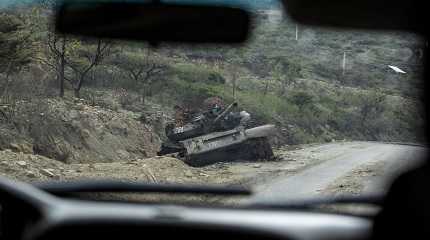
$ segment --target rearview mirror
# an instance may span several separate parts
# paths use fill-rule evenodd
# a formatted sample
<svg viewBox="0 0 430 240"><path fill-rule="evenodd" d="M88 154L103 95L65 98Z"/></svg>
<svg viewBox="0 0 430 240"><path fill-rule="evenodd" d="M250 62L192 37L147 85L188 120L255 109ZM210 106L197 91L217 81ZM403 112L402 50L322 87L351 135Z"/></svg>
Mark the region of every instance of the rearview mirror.
<svg viewBox="0 0 430 240"><path fill-rule="evenodd" d="M425 7L420 5L425 4L426 1L414 0L282 0L290 16L299 22L305 24L327 26L369 29L382 29L405 30L422 31L424 22L420 20L423 15L416 11L420 10L425 11Z"/></svg>
<svg viewBox="0 0 430 240"><path fill-rule="evenodd" d="M250 16L246 11L236 8L220 6L182 4L137 2L102 2L94 0L94 1L63 2L58 11L56 21L56 30L61 33L103 38L141 40L152 42L183 42L206 43L239 43L247 39L250 22Z"/></svg>

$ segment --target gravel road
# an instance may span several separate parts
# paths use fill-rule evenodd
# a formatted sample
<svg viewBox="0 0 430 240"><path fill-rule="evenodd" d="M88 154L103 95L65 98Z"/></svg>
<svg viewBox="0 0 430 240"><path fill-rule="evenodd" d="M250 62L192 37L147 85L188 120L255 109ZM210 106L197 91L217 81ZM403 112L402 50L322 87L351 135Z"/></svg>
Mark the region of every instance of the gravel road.
<svg viewBox="0 0 430 240"><path fill-rule="evenodd" d="M350 142L346 143L333 143L304 148L302 155L311 154L313 158L321 160L318 164L314 165L296 173L283 176L282 175L264 182L258 183L254 188L257 192L250 202L256 202L299 200L304 198L315 197L324 194L331 194L339 191L335 188L337 182L341 188L350 187L360 188L358 189L345 189L345 192L380 192L385 190L387 182L400 171L419 163L426 154L426 148L418 146L369 142Z"/></svg>

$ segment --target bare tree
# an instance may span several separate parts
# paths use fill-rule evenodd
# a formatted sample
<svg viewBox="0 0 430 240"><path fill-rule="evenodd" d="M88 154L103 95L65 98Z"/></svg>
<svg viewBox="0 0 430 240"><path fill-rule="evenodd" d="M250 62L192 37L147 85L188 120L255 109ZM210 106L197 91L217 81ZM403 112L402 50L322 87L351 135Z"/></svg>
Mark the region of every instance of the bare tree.
<svg viewBox="0 0 430 240"><path fill-rule="evenodd" d="M88 75L93 68L97 66L102 62L104 58L110 54L111 49L112 45L110 42L106 42L99 39L96 44L95 48L89 43L80 42L76 48L77 48L75 56L69 58L67 65L74 72L75 78L63 78L66 80L72 85L74 92L74 96L78 98L80 95L80 91Z"/></svg>
<svg viewBox="0 0 430 240"><path fill-rule="evenodd" d="M58 93L60 97L64 97L64 81L66 77L65 74L65 70L67 55L68 40L65 36L59 35L50 31L49 31L47 35L46 45L47 49L46 53L47 57L46 59L42 58L39 58L39 62L40 61L51 68L54 72L57 80L59 93Z"/></svg>
<svg viewBox="0 0 430 240"><path fill-rule="evenodd" d="M155 79L166 71L168 67L167 63L156 53L147 48L140 51L137 50L132 52L128 52L124 51L113 56L110 61L111 64L115 65L121 69L128 75L130 79L133 79L136 84L141 90L141 100L142 104L145 100L145 98L150 92L150 87Z"/></svg>

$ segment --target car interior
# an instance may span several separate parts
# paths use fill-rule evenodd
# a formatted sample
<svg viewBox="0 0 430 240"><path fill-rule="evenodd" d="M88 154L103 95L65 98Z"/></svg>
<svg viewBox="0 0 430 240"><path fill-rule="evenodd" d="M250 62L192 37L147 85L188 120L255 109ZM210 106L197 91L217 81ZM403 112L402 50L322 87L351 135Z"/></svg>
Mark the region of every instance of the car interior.
<svg viewBox="0 0 430 240"><path fill-rule="evenodd" d="M28 184L0 177L0 239L5 240L19 239L30 240L71 239L129 239L136 238L237 239L388 239L428 239L430 235L429 167L427 162L417 168L405 172L392 183L385 196L322 199L296 203L257 204L253 203L236 206L214 206L177 204L95 201L76 197L75 193L102 192L129 193L160 193L177 196L186 194L203 195L250 196L253 190L237 186L221 187L212 186L133 183L114 181L77 181ZM252 25L252 16L244 9L214 5L176 4L172 1L133 1L129 2L115 1L66 1L59 6L56 18L56 29L59 33L114 39L126 39L146 42L155 47L162 43L217 43L238 45L247 39ZM331 1L313 0L283 0L284 11L301 24L339 28L399 30L413 32L427 37L427 9L423 1L353 0L335 0ZM358 204L377 207L381 209L376 215L361 216L323 211L321 207L337 203ZM425 104L426 117L430 111L429 104ZM429 83L425 80L425 92L429 91ZM424 80L428 77L427 62ZM428 129L423 129L428 136Z"/></svg>

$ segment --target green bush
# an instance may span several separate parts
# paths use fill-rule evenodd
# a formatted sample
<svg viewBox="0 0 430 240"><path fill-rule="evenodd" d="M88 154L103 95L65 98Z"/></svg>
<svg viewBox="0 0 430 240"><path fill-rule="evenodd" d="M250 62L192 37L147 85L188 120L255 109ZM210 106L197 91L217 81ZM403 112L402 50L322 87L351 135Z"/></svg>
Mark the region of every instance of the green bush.
<svg viewBox="0 0 430 240"><path fill-rule="evenodd" d="M212 84L224 84L226 81L224 77L220 73L213 69L208 66L200 64L181 63L175 65L173 70L173 74L179 79L187 82L196 83L200 83L202 82Z"/></svg>

